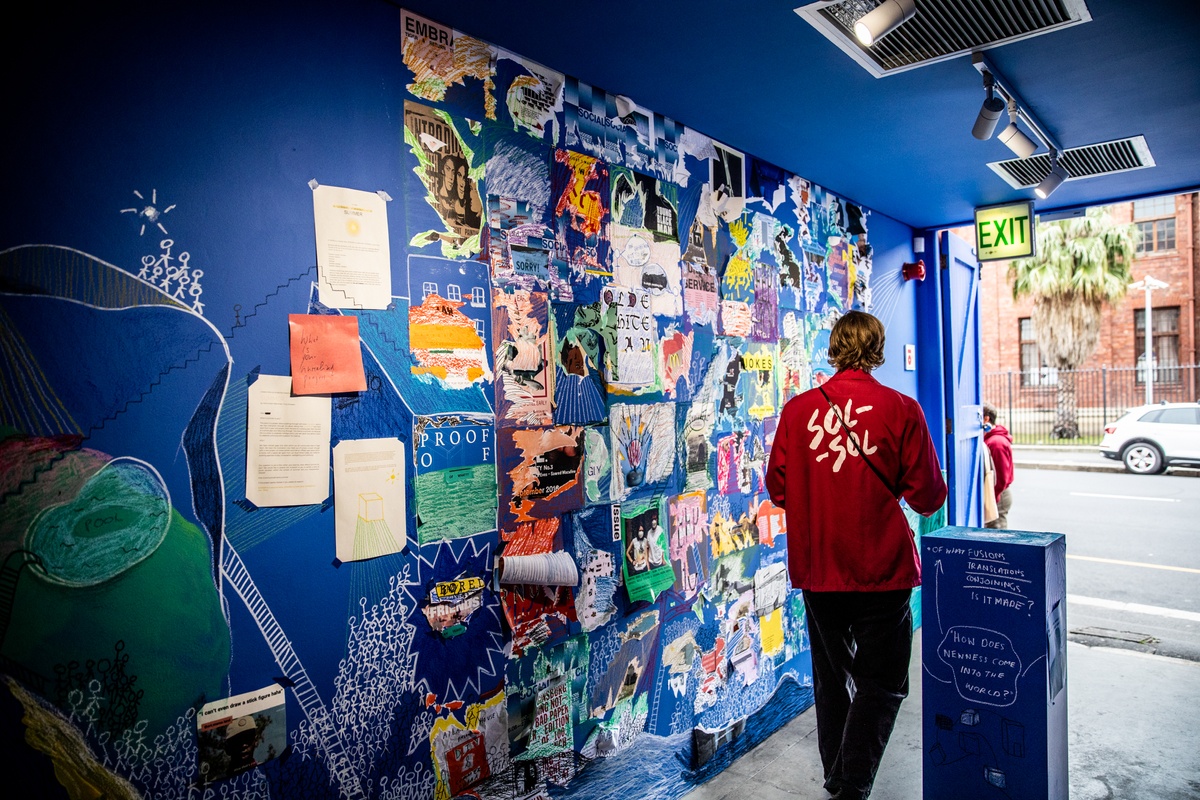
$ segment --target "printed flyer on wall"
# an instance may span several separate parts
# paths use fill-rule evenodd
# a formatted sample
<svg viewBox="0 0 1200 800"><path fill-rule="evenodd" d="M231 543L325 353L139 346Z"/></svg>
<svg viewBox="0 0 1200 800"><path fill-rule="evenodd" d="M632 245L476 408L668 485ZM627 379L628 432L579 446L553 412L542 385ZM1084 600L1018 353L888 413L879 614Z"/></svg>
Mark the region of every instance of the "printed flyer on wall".
<svg viewBox="0 0 1200 800"><path fill-rule="evenodd" d="M669 547L664 525L666 519L663 499L657 497L646 501L623 504L620 510L622 542L624 549L624 559L623 574L630 601L635 602L641 600L654 601L658 594L673 586L675 579L675 572L668 559Z"/></svg>
<svg viewBox="0 0 1200 800"><path fill-rule="evenodd" d="M259 765L280 755L287 746L287 728L285 720L285 689L278 685L272 685L265 688L208 703L201 708L197 716L199 770L202 782L208 783L230 777Z"/></svg>

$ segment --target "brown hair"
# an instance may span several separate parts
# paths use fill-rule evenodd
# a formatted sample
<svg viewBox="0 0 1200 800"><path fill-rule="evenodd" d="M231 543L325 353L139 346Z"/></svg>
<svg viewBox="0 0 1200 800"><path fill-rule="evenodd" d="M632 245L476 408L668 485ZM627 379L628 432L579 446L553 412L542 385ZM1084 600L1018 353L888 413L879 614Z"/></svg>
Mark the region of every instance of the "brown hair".
<svg viewBox="0 0 1200 800"><path fill-rule="evenodd" d="M850 311L837 320L831 332L828 351L828 361L839 371L847 369L859 369L869 373L884 363L884 353L885 333L883 325L874 315L859 311Z"/></svg>

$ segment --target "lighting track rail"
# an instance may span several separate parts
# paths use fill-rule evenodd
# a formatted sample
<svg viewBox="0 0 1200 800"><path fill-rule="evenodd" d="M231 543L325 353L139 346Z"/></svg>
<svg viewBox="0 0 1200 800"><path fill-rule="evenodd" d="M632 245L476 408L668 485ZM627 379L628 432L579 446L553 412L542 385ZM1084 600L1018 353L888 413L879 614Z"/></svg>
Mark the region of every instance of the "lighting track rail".
<svg viewBox="0 0 1200 800"><path fill-rule="evenodd" d="M1029 111L1029 107L1019 95L1008 80L1001 75L982 52L972 53L972 66L982 74L990 73L996 90L1007 102L1010 110L1015 107L1017 116L1037 137L1047 149L1061 154L1063 149L1056 139L1046 131L1045 126Z"/></svg>

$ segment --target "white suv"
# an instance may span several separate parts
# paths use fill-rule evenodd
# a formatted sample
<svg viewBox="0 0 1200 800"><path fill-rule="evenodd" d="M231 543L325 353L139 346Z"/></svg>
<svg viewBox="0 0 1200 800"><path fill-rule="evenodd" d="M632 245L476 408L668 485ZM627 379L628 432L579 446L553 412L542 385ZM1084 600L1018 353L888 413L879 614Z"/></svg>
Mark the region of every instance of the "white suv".
<svg viewBox="0 0 1200 800"><path fill-rule="evenodd" d="M1129 410L1117 420L1105 427L1105 434L1099 446L1101 453L1109 458L1122 460L1127 471L1139 474L1158 474L1171 464L1184 463L1200 465L1200 403L1163 403L1158 405L1144 405Z"/></svg>

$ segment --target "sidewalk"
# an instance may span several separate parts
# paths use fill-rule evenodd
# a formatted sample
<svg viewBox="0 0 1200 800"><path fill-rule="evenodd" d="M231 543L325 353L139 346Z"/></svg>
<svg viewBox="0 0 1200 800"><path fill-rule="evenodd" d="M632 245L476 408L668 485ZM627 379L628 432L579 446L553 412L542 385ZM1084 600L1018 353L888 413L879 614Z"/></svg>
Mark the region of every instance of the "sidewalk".
<svg viewBox="0 0 1200 800"><path fill-rule="evenodd" d="M1039 469L1118 473L1125 473L1124 467L1120 461L1104 457L1096 446L1019 445L1012 445L1014 466L1019 469ZM1166 475L1200 477L1200 468L1169 466Z"/></svg>
<svg viewBox="0 0 1200 800"><path fill-rule="evenodd" d="M1200 794L1200 723L1193 711L1200 696L1200 663L1107 648L1095 648L1068 642L1069 779L1071 800L1195 800ZM811 708L714 778L685 796L689 800L780 800L798 797L826 800L816 739L814 712ZM921 631L917 632L910 676L910 695L903 705L872 794L872 800L922 800L922 750Z"/></svg>

